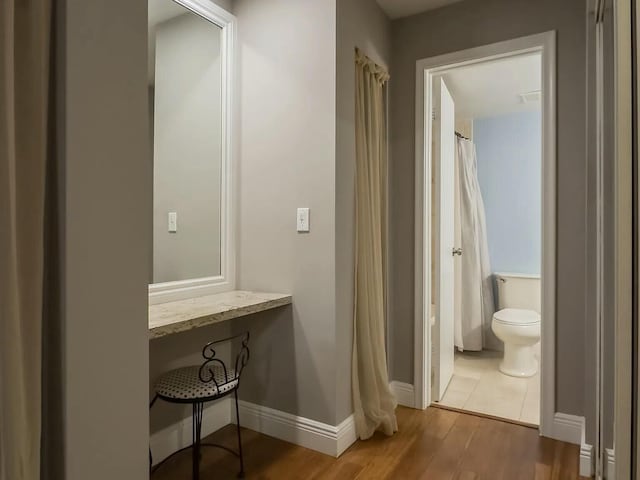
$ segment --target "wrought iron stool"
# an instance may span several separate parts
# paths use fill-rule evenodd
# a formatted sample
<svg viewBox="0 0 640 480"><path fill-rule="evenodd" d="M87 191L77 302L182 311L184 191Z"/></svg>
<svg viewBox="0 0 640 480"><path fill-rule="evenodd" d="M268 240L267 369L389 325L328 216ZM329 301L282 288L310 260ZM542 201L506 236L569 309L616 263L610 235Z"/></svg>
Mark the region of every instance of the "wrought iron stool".
<svg viewBox="0 0 640 480"><path fill-rule="evenodd" d="M167 460L174 455L192 447L192 480L199 480L200 450L202 446L222 448L238 457L240 462L240 471L237 478L244 478L244 466L241 437L237 391L239 386L241 374L249 359L249 331L224 339L210 342L203 348L202 353L204 362L200 365L179 368L163 374L154 385L155 395L150 405L150 409L158 398L173 403L192 404L193 428L192 432L193 444L175 452L160 463L152 471L156 470ZM238 452L221 445L201 443L201 429L204 403L216 400L231 394L233 392L235 399L238 446ZM228 368L224 361L216 357L216 348L223 344L229 344L233 345L236 340L239 344L239 349L235 359L234 368ZM152 455L149 451L150 469L152 465Z"/></svg>

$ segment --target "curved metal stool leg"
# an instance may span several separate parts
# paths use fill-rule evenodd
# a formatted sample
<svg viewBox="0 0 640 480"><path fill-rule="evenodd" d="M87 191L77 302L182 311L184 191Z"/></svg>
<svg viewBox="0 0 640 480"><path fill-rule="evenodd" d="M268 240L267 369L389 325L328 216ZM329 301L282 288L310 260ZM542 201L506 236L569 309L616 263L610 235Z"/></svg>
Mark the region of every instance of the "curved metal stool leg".
<svg viewBox="0 0 640 480"><path fill-rule="evenodd" d="M241 436L241 431L239 415L238 401L237 388L234 392L235 399L236 413L237 436L238 438L238 448L240 464L240 471L237 478L244 478L244 465L242 445Z"/></svg>
<svg viewBox="0 0 640 480"><path fill-rule="evenodd" d="M201 431L204 403L193 403L193 438L192 461L193 465L192 480L199 480L200 475L199 468L201 452L200 454L201 440Z"/></svg>
<svg viewBox="0 0 640 480"><path fill-rule="evenodd" d="M149 472L151 473L153 465L153 459L151 449L149 445ZM151 409L155 403L158 398L158 397L156 394L150 403L149 409Z"/></svg>

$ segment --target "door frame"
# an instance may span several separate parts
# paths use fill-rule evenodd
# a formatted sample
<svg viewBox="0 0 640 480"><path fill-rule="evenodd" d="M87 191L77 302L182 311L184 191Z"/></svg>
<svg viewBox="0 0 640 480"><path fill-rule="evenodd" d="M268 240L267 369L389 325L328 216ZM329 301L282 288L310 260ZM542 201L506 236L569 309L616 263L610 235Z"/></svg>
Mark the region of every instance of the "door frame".
<svg viewBox="0 0 640 480"><path fill-rule="evenodd" d="M415 205L415 298L414 321L414 407L424 409L431 404L431 343L428 313L431 305L431 222L423 219L431 219L431 178L432 108L431 89L433 76L451 68L536 52L541 54L542 72L542 259L541 271L542 291L541 364L541 398L540 431L542 435L553 437L554 416L556 412L555 391L556 374L555 370L556 292L556 201L557 195L556 164L556 31L541 33L419 60L416 62Z"/></svg>
<svg viewBox="0 0 640 480"><path fill-rule="evenodd" d="M637 457L640 447L638 443L640 399L636 389L640 382L637 347L639 341L638 328L634 326L639 313L638 308L639 287L637 280L640 258L637 253L640 224L637 217L640 204L638 193L638 171L633 169L637 159L640 138L633 133L638 126L638 112L640 101L637 94L640 89L640 77L635 59L640 41L634 34L640 23L640 12L631 0L613 0L614 51L614 126L615 132L614 175L615 203L614 208L615 278L614 283L615 301L615 357L614 450L607 452L607 464L613 463L614 478L640 478L640 466Z"/></svg>

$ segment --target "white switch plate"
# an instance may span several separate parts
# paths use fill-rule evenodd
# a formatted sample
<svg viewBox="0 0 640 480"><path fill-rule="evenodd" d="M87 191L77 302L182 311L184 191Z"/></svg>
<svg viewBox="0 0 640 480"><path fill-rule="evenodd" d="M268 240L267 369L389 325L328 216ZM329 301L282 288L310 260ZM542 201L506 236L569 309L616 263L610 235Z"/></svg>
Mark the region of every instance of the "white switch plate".
<svg viewBox="0 0 640 480"><path fill-rule="evenodd" d="M177 231L177 212L169 212L168 215L168 232L171 233L176 233Z"/></svg>
<svg viewBox="0 0 640 480"><path fill-rule="evenodd" d="M297 208L297 232L309 232L310 228L309 215L309 208Z"/></svg>

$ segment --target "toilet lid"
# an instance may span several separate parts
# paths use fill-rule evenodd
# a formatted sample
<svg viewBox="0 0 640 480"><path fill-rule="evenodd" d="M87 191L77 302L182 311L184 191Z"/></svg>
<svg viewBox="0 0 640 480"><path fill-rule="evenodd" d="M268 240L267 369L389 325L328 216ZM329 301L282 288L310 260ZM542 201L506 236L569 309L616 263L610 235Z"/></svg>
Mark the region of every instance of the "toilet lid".
<svg viewBox="0 0 640 480"><path fill-rule="evenodd" d="M540 315L536 312L532 310L507 308L494 313L494 319L499 322L506 324L519 325L528 325L535 324L540 322Z"/></svg>

